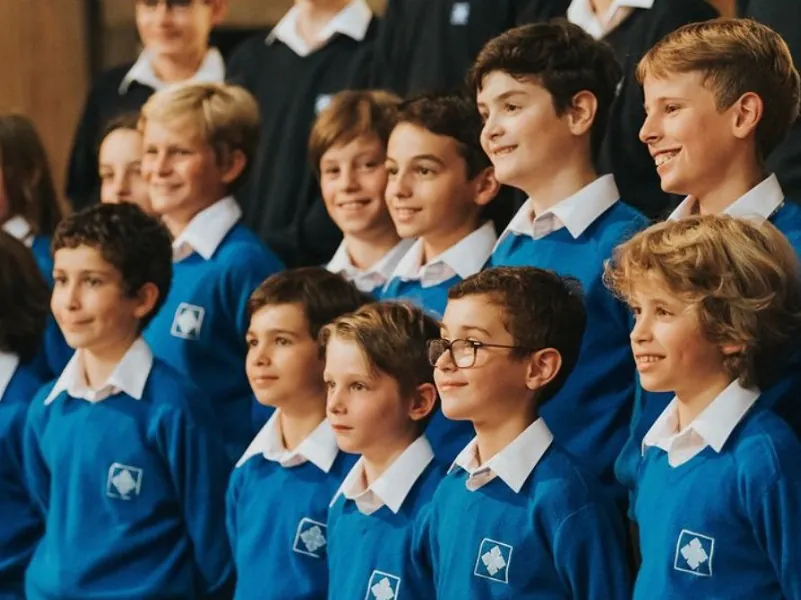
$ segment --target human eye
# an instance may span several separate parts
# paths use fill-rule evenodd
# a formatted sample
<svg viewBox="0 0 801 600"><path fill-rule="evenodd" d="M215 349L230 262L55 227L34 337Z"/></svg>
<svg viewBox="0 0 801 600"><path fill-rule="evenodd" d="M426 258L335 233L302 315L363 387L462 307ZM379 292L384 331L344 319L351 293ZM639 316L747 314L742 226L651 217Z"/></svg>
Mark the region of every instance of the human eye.
<svg viewBox="0 0 801 600"><path fill-rule="evenodd" d="M144 154L152 156L154 156L158 154L158 149L154 146L150 145L152 146L146 146L145 151L144 149Z"/></svg>
<svg viewBox="0 0 801 600"><path fill-rule="evenodd" d="M416 171L419 175L423 176L427 176L433 174L433 170L425 166L421 165L420 165L416 167Z"/></svg>
<svg viewBox="0 0 801 600"><path fill-rule="evenodd" d="M366 385L362 382L354 382L350 385L350 389L355 392L360 392L365 391L368 389Z"/></svg>
<svg viewBox="0 0 801 600"><path fill-rule="evenodd" d="M672 316L673 314L671 311L664 307L657 307L655 311L655 315L662 317Z"/></svg>
<svg viewBox="0 0 801 600"><path fill-rule="evenodd" d="M397 166L393 165L387 164L386 169L388 176L393 177L397 175L398 171L398 170Z"/></svg>
<svg viewBox="0 0 801 600"><path fill-rule="evenodd" d="M323 169L323 174L328 176L330 177L339 174L339 168L335 166L328 166Z"/></svg>
<svg viewBox="0 0 801 600"><path fill-rule="evenodd" d="M504 110L509 113L510 112L514 112L520 109L520 106L516 104L510 102L506 102L504 105Z"/></svg>
<svg viewBox="0 0 801 600"><path fill-rule="evenodd" d="M54 283L57 285L63 285L66 283L67 279L66 275L60 274L54 274L53 277Z"/></svg>
<svg viewBox="0 0 801 600"><path fill-rule="evenodd" d="M280 346L287 346L291 345L291 341L288 337L282 336L276 336L274 340L275 345Z"/></svg>
<svg viewBox="0 0 801 600"><path fill-rule="evenodd" d="M103 281L99 278L91 276L85 278L85 283L90 287L97 287L101 285L102 285Z"/></svg>
<svg viewBox="0 0 801 600"><path fill-rule="evenodd" d="M678 104L674 103L669 103L664 106L663 110L664 110L665 114L671 114L676 112L682 107Z"/></svg>
<svg viewBox="0 0 801 600"><path fill-rule="evenodd" d="M258 340L254 337L250 336L246 338L246 345L250 348L254 348L258 345Z"/></svg>

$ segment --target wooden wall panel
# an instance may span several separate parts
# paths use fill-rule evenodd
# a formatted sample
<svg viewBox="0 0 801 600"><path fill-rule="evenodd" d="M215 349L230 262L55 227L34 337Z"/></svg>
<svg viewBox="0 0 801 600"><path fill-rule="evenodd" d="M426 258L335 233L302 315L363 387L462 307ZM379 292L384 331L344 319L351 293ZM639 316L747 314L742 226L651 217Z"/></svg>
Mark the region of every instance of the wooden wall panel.
<svg viewBox="0 0 801 600"><path fill-rule="evenodd" d="M0 112L21 112L34 120L48 150L59 189L63 189L63 182L67 159L75 126L83 103L88 83L88 64L85 19L82 0L0 0L0 20L3 30L0 40L0 71L2 78L0 85Z"/></svg>

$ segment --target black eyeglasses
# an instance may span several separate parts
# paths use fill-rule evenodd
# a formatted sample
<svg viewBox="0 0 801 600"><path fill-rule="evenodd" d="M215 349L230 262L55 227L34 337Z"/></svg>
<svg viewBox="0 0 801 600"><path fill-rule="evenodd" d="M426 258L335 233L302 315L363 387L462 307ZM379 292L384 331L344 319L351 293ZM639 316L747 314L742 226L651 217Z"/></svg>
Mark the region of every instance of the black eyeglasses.
<svg viewBox="0 0 801 600"><path fill-rule="evenodd" d="M165 4L167 9L180 9L188 7L195 3L195 0L136 0L139 4L147 8L155 8L160 4Z"/></svg>
<svg viewBox="0 0 801 600"><path fill-rule="evenodd" d="M490 344L473 340L461 339L450 340L439 338L427 341L428 359L430 364L434 367L445 352L449 352L451 360L456 367L461 368L469 368L475 365L478 350L482 348L498 348L520 350L528 350L528 348L514 345Z"/></svg>

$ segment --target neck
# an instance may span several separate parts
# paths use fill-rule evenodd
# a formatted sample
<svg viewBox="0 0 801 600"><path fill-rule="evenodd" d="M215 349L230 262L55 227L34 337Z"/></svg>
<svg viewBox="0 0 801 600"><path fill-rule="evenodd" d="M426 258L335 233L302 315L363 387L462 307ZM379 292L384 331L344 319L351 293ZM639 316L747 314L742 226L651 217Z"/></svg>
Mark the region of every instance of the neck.
<svg viewBox="0 0 801 600"><path fill-rule="evenodd" d="M326 417L325 403L320 401L320 397L317 397L316 402L298 403L287 409L282 408L279 413L279 419L284 447L290 451L295 450L320 424Z"/></svg>
<svg viewBox="0 0 801 600"><path fill-rule="evenodd" d="M174 211L169 214L165 214L161 215L162 221L172 235L174 239L178 237L185 230L188 225L196 216L216 203L218 199L198 206L194 206L191 210ZM224 198L221 195L219 199Z"/></svg>
<svg viewBox="0 0 801 600"><path fill-rule="evenodd" d="M295 0L295 6L297 9L297 32L306 43L312 45L317 42L320 33L331 20L351 1L349 0Z"/></svg>
<svg viewBox="0 0 801 600"><path fill-rule="evenodd" d="M82 349L82 366L84 370L87 383L90 389L97 390L103 387L126 353L139 336L135 333L102 348Z"/></svg>
<svg viewBox="0 0 801 600"><path fill-rule="evenodd" d="M521 189L528 195L531 201L531 205L536 215L541 214L567 198L573 195L597 179L598 175L591 163L587 161L566 161L566 166L552 175L545 177L538 174L536 178L532 178L530 184Z"/></svg>
<svg viewBox="0 0 801 600"><path fill-rule="evenodd" d="M205 57L207 49L204 48L188 54L179 56L168 55L157 55L153 57L152 66L154 73L159 79L165 83L171 83L185 81L189 79L197 73Z"/></svg>
<svg viewBox="0 0 801 600"><path fill-rule="evenodd" d="M364 271L372 267L382 259L390 251L399 243L400 239L394 228L383 232L379 235L369 237L365 236L345 236L345 240L349 257L354 266L360 270Z"/></svg>
<svg viewBox="0 0 801 600"><path fill-rule="evenodd" d="M494 414L492 419L474 422L480 464L484 464L504 449L532 424L538 419L538 413L536 405L531 402L531 397L521 401L516 406L528 406L529 410L510 415L509 413L500 411L495 414L503 414L502 419ZM514 406L511 402L508 406Z"/></svg>
<svg viewBox="0 0 801 600"><path fill-rule="evenodd" d="M419 432L415 431L410 431L405 434L388 443L383 443L374 448L365 451L362 455L366 480L368 487L383 475L386 471L398 458L419 436Z"/></svg>
<svg viewBox="0 0 801 600"><path fill-rule="evenodd" d="M698 203L698 209L701 214L721 214L742 196L764 180L766 176L762 167L754 162L748 165L732 162L727 165L727 171L710 184L708 192L695 196Z"/></svg>
<svg viewBox="0 0 801 600"><path fill-rule="evenodd" d="M613 0L590 0L590 5L594 13L598 16L604 16L611 6Z"/></svg>
<svg viewBox="0 0 801 600"><path fill-rule="evenodd" d="M423 247L423 257L422 264L426 264L446 251L472 233L478 229L481 225L477 220L470 220L459 227L446 233L421 236Z"/></svg>
<svg viewBox="0 0 801 600"><path fill-rule="evenodd" d="M692 380L695 385L693 389L676 390L677 406L679 425L679 431L683 430L693 422L731 383L731 380L723 371L710 377L704 386L697 386L698 380Z"/></svg>

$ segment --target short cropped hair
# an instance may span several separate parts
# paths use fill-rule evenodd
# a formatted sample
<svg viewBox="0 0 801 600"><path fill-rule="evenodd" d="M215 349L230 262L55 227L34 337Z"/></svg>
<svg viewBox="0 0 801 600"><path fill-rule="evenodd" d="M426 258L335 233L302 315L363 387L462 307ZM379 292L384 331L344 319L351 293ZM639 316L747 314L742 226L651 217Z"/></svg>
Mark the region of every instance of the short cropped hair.
<svg viewBox="0 0 801 600"><path fill-rule="evenodd" d="M392 93L380 90L346 90L335 95L326 109L319 114L312 128L309 140L308 153L311 167L316 176L320 178L320 163L324 154L333 146L347 144L360 137L367 136L376 136L385 149L392 130L396 122L400 98Z"/></svg>
<svg viewBox="0 0 801 600"><path fill-rule="evenodd" d="M552 98L554 108L558 116L563 115L571 105L576 94L585 91L592 93L597 101L597 110L591 133L591 149L593 157L597 157L606 132L608 121L618 85L622 78L622 70L611 47L607 43L595 39L578 26L563 19L530 24L511 29L489 41L479 53L468 75L468 83L472 91L480 91L487 76L494 72L501 72L520 80L531 79L548 91Z"/></svg>
<svg viewBox="0 0 801 600"><path fill-rule="evenodd" d="M57 228L53 238L52 249L54 254L62 248L75 248L86 246L96 249L105 261L117 270L121 276L123 291L128 297L134 297L146 283L153 283L158 291L158 299L151 312L142 319L140 330L145 328L164 303L170 288L172 277L172 243L170 234L161 221L148 215L138 206L130 203L115 204L100 204L89 207L65 219Z"/></svg>
<svg viewBox="0 0 801 600"><path fill-rule="evenodd" d="M457 142L460 155L464 158L467 168L467 177L472 179L492 165L488 157L481 146L481 132L483 125L475 102L465 94L450 92L434 92L420 95L405 101L399 106L398 123L409 123L427 130L435 134L452 138Z"/></svg>
<svg viewBox="0 0 801 600"><path fill-rule="evenodd" d="M256 288L249 298L247 309L250 318L263 307L284 304L297 304L302 307L308 322L310 336L316 340L320 331L325 325L344 314L349 313L372 301L371 297L360 291L354 285L339 274L331 272L322 267L302 267L279 272L270 276Z"/></svg>
<svg viewBox="0 0 801 600"><path fill-rule="evenodd" d="M320 334L320 343L324 349L333 338L350 341L357 344L371 367L388 375L397 382L401 394L405 397L410 397L421 384L434 384L434 371L428 359L427 342L439 336L439 322L414 305L403 302L373 302L350 314L342 316L323 328ZM436 410L436 405L429 415L419 423L423 430Z"/></svg>
<svg viewBox="0 0 801 600"><path fill-rule="evenodd" d="M242 87L221 83L194 83L178 85L158 92L152 96L142 108L139 121L139 128L142 132L148 121L157 121L161 123L169 123L188 119L193 123L203 140L211 146L220 165L227 165L233 152L241 151L246 159L246 166L242 173L228 188L233 193L244 181L257 152L260 133L260 118L258 106L254 97Z"/></svg>
<svg viewBox="0 0 801 600"><path fill-rule="evenodd" d="M725 367L731 379L738 379L743 387L765 386L773 381L781 369L782 357L801 332L801 270L797 256L787 239L768 221L763 224L727 216L707 215L660 223L650 227L618 247L605 266L604 280L607 286L624 301L630 301L638 287L647 286L649 277L671 294L696 308L701 328L709 342L720 345L742 345L743 351L725 358Z"/></svg>
<svg viewBox="0 0 801 600"><path fill-rule="evenodd" d="M703 75L704 82L715 95L717 108L721 111L728 109L744 94L750 92L757 94L764 104L764 112L756 131L756 147L761 161L782 141L790 127L798 119L801 96L801 80L787 45L781 36L768 27L749 19L719 18L713 20L686 25L670 33L650 49L641 60L635 73L640 84L648 76L661 79L672 73L686 73L697 72Z"/></svg>
<svg viewBox="0 0 801 600"><path fill-rule="evenodd" d="M29 248L23 243L4 231L0 230L0 351L16 354L23 363L32 360L40 348L49 312L50 291Z"/></svg>
<svg viewBox="0 0 801 600"><path fill-rule="evenodd" d="M517 358L523 358L533 352L548 348L556 349L561 357L561 368L554 379L537 392L537 401L540 406L555 395L562 387L578 361L586 322L586 312L580 283L573 278L561 276L553 272L533 267L499 267L484 270L458 283L449 290L448 299L452 300L479 295L485 296L490 303L500 308L503 314L503 326L512 336L514 344L523 350L513 350L512 355Z"/></svg>
<svg viewBox="0 0 801 600"><path fill-rule="evenodd" d="M69 211L69 205L56 190L46 149L33 123L28 117L17 114L0 114L0 170L8 212L7 217L21 216L25 219L34 234L51 235L58 223Z"/></svg>

